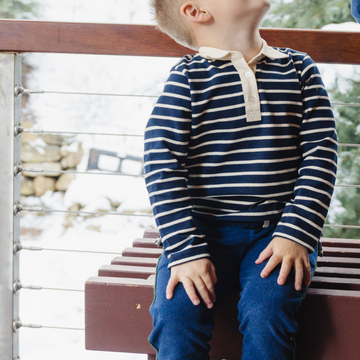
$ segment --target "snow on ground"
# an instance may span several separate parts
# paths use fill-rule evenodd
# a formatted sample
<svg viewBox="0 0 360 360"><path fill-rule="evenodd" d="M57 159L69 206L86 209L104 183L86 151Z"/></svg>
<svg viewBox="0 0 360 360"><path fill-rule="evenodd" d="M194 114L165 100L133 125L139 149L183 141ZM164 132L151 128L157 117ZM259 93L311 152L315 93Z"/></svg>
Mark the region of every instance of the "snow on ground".
<svg viewBox="0 0 360 360"><path fill-rule="evenodd" d="M154 225L152 218L112 215L97 217L78 216L71 227L64 229L65 213L50 212L40 216L29 212L20 220L23 230L29 229L20 237L24 246L35 246L47 249L70 250L75 251L21 251L21 280L24 285L37 285L46 288L74 289L79 291L35 290L21 290L20 319L26 324L39 324L44 326L84 329L84 295L83 290L86 279L97 274L100 265L109 264L112 258L137 237L142 236L144 229ZM176 59L140 58L113 56L49 54L28 54L29 61L37 68L29 84L30 88L51 91L112 94L144 94L156 96L161 92L163 83ZM42 95L32 95L30 101L38 122L34 127L50 131L92 132L114 134L142 134L149 114L155 101L154 97L147 98L93 95L89 96L46 93ZM64 210L76 202L85 206L84 211L111 210L110 201L119 203L118 212L149 212L149 205L143 179L100 174L82 175L78 174L64 197L59 193L48 192L40 199L28 198L25 205ZM147 24L151 23L147 0L103 0L101 4L92 0L65 0L58 2L47 0L39 0L41 11L40 20L58 21L130 23ZM139 360L147 358L142 355L94 352L84 350L84 330L62 330L44 327L40 329L21 328L20 333L20 354L22 360L98 359ZM77 142L82 142L86 155L91 148L101 149L139 156L142 152L142 138L116 136L76 135ZM353 66L320 65L326 86L332 86L335 70L347 78L353 78L357 72ZM359 31L359 24L350 23L327 26L326 30ZM85 155L77 171L86 171L88 159ZM110 169L116 166L105 159L104 168ZM110 252L114 254L100 254L77 252L87 251ZM131 165L128 172L140 172Z"/></svg>
<svg viewBox="0 0 360 360"><path fill-rule="evenodd" d="M345 92L348 88L348 84L347 79L353 79L360 78L360 67L354 65L332 64L319 64L319 67L325 86L329 89L335 86L335 79L338 78L338 85L340 91ZM323 27L322 30L331 31L358 32L360 31L360 24L353 22L346 22L348 23L336 24L330 24Z"/></svg>
<svg viewBox="0 0 360 360"><path fill-rule="evenodd" d="M85 282L90 276L96 276L98 268L102 265L107 264L137 237L141 237L145 228L154 226L152 218L144 218L109 215L87 219L79 216L72 226L65 231L63 226L65 213L50 213L41 217L30 213L21 219L21 228L33 228L43 230L38 237L22 236L21 240L24 246L34 246L49 249L109 252L113 254L101 254L61 251L21 251L21 270L20 279L24 285L33 285L52 288L83 290ZM59 193L47 192L41 199L44 209L66 209L68 205L78 201L85 205L84 211L96 211L106 208L109 204L108 198L121 203L117 211L150 210L142 178L123 178L118 176L93 175L78 176L72 183L64 199ZM79 291L29 290L23 289L21 293L20 317L23 323L38 324L51 327L84 328L84 293ZM21 358L26 360L59 359L119 359L140 360L146 357L137 355L125 355L84 351L84 332L80 330L34 329L21 328L20 333ZM33 201L33 206L40 205Z"/></svg>
<svg viewBox="0 0 360 360"><path fill-rule="evenodd" d="M20 277L22 284L40 286L47 288L69 289L76 291L40 290L21 290L20 301L20 319L25 324L42 324L42 329L30 329L25 327L20 329L20 355L22 360L99 359L137 360L146 359L144 355L95 352L85 350L83 330L55 329L51 327L84 329L84 284L89 277L97 275L98 267L107 264L136 238L142 236L144 229L155 225L151 217L120 216L111 214L98 217L78 216L73 221L73 226L66 229L63 225L65 221L65 214L60 212L45 212L44 214L26 213L21 220L22 233L21 239L22 245L41 247L48 250L38 251L21 251ZM28 87L48 91L107 94L126 94L153 95L149 98L115 96L60 94L48 93L30 96L30 104L36 117L35 127L47 131L60 131L141 135L156 98L160 93L170 68L177 60L169 59L111 56L48 54L27 54L29 62L36 67ZM115 210L120 213L149 213L150 209L143 178L93 174L89 175L77 174L64 197L59 193L47 192L41 199L33 198L22 199L26 206L40 206L46 209L65 210L75 203L81 203L86 211L113 210L110 202L120 204ZM147 0L103 0L100 7L98 1L80 0L66 0L59 2L48 0L39 0L41 10L39 20L60 21L150 24L151 20ZM86 171L89 149L94 148L130 155L142 156L143 141L141 137L85 135L76 135L75 149L79 141L86 153L77 171ZM139 163L124 163L126 172L139 174ZM110 170L114 168L113 159L104 157L102 161L102 168ZM94 254L95 251L109 254Z"/></svg>

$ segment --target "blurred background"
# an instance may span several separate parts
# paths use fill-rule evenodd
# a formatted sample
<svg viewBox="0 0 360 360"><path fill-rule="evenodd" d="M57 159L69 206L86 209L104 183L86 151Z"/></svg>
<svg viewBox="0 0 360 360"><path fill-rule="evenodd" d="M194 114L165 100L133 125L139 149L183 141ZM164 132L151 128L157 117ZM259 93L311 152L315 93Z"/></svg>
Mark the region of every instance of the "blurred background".
<svg viewBox="0 0 360 360"><path fill-rule="evenodd" d="M41 286L44 290L21 290L20 317L24 323L42 325L42 329L24 328L20 329L20 354L22 360L95 359L119 359L138 360L147 358L143 355L89 352L84 349L84 285L87 278L95 276L100 265L107 264L137 237L141 237L145 229L154 226L142 176L142 133L157 97L161 92L169 70L178 60L173 58L148 58L144 57L43 54L23 54L23 84L25 88L43 90L42 94L22 95L22 126L55 133L51 135L22 134L22 161L25 168L45 168L49 170L74 170L78 172L93 172L91 176L84 174L47 174L25 173L21 185L22 205L32 207L41 207L54 211L21 213L21 241L24 246L42 247L43 251L21 252L21 280L23 284ZM51 21L136 24L153 24L148 0L58 0L0 0L0 18ZM344 31L360 31L360 27L350 15L350 1L324 0L272 0L272 9L263 23L263 27L320 29ZM360 67L345 65L319 65L324 81L333 102L360 103ZM327 224L360 225L360 188L338 187L333 200ZM340 142L344 144L360 144L360 107L334 106ZM360 147L341 146L340 150L338 184L360 184ZM327 227L323 231L326 237L359 238L359 230ZM58 209L103 213L104 215L60 213ZM98 135L81 134L82 132L102 134ZM55 132L69 132L62 135ZM134 216L120 216L125 213Z"/></svg>

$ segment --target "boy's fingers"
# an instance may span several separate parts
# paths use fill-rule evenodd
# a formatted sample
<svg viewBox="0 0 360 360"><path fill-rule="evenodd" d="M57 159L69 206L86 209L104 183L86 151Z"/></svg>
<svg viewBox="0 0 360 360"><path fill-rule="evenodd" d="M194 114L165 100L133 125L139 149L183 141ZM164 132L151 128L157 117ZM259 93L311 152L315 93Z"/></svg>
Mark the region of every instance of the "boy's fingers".
<svg viewBox="0 0 360 360"><path fill-rule="evenodd" d="M212 302L215 302L216 300L215 290L214 285L213 278L210 276L209 275L206 279L202 279L204 280L204 283L208 292L208 294Z"/></svg>
<svg viewBox="0 0 360 360"><path fill-rule="evenodd" d="M292 263L287 260L288 261L283 260L280 271L278 279L278 284L280 285L284 285L288 276L290 272L292 267Z"/></svg>
<svg viewBox="0 0 360 360"><path fill-rule="evenodd" d="M199 295L204 302L208 309L212 308L213 304L212 300L210 297L210 291L204 282L201 278L200 278L196 280L195 285L197 292L198 290Z"/></svg>
<svg viewBox="0 0 360 360"><path fill-rule="evenodd" d="M202 277L203 279L203 281L207 289L212 302L215 302L216 300L215 290L214 285L216 284L217 280L216 274L215 272L215 268L212 264L208 272Z"/></svg>
<svg viewBox="0 0 360 360"><path fill-rule="evenodd" d="M304 262L304 281L306 286L309 286L311 281L311 268L308 257Z"/></svg>
<svg viewBox="0 0 360 360"><path fill-rule="evenodd" d="M178 282L178 279L174 277L170 277L169 281L167 285L166 292L166 297L168 300L172 299L174 290Z"/></svg>
<svg viewBox="0 0 360 360"><path fill-rule="evenodd" d="M296 261L295 264L295 289L298 291L300 291L302 287L302 284L304 276L304 269L303 265L301 261Z"/></svg>
<svg viewBox="0 0 360 360"><path fill-rule="evenodd" d="M281 261L282 260L274 256L271 256L268 262L264 268L261 273L261 277L266 278L273 270Z"/></svg>
<svg viewBox="0 0 360 360"><path fill-rule="evenodd" d="M269 244L260 254L258 258L255 262L256 264L260 264L264 262L267 259L272 256L273 252L273 250L271 246Z"/></svg>
<svg viewBox="0 0 360 360"><path fill-rule="evenodd" d="M214 266L211 266L210 270L210 274L213 286L214 285L217 283L217 278L215 268Z"/></svg>
<svg viewBox="0 0 360 360"><path fill-rule="evenodd" d="M194 283L189 279L185 281L184 280L183 285L185 290L188 296L192 303L196 306L200 304L200 300L196 292L196 288L197 289L201 298L202 298L201 294L195 283Z"/></svg>

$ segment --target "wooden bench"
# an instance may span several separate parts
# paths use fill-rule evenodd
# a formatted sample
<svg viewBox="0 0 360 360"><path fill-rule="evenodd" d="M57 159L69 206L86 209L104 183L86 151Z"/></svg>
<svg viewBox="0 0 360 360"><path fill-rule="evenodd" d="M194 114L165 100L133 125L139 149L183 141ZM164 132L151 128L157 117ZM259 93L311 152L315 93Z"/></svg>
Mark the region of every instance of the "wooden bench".
<svg viewBox="0 0 360 360"><path fill-rule="evenodd" d="M155 351L146 340L153 326L149 310L153 297L156 263L163 250L153 243L158 234L155 230L146 230L143 238L134 240L133 247L124 249L122 256L114 258L110 265L100 267L98 276L89 278L85 286L85 345L87 350L110 351L147 354L149 359L155 359ZM298 317L300 330L297 336L298 349L296 360L355 360L360 358L360 240L328 239L322 238L324 257L318 259L318 267ZM240 359L242 336L238 331L237 308L238 291L233 291L219 306L216 312L214 329L210 355L211 359Z"/></svg>

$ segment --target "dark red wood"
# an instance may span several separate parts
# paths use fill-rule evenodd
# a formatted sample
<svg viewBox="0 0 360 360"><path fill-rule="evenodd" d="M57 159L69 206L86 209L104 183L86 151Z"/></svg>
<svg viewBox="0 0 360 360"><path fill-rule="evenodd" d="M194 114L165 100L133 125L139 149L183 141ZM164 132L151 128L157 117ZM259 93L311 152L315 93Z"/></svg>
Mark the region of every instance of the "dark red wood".
<svg viewBox="0 0 360 360"><path fill-rule="evenodd" d="M162 249L148 247L149 239L138 239L133 242L140 246L142 242L145 247L128 248L125 252L128 256L115 258L112 263L121 263L122 258L127 266L103 266L99 271L100 277L89 278L85 286L85 306L86 348L90 350L116 351L148 354L151 358L155 353L148 343L147 339L152 327L148 309L152 302L155 279L155 264ZM356 257L358 248L356 243L331 239L327 242L334 243L337 247L328 247L335 252L341 254L341 257L326 256L319 259L319 265L298 316L300 331L297 336L298 348L296 360L324 360L357 359L360 352L360 327L358 326L360 310L360 259ZM239 358L241 353L242 335L238 332L237 307L240 289L234 289L218 306L214 319L215 325L211 347L210 357L215 360Z"/></svg>
<svg viewBox="0 0 360 360"><path fill-rule="evenodd" d="M360 278L360 269L353 268L349 268L329 267L317 267L316 272L317 275L326 276L335 276L347 278Z"/></svg>
<svg viewBox="0 0 360 360"><path fill-rule="evenodd" d="M154 26L140 25L100 24L32 21L20 20L0 20L0 51L30 52L67 53L92 54L121 55L179 57L194 51L181 46L164 34L156 30ZM287 47L306 52L317 62L336 63L360 64L360 33L314 30L286 29L261 29L261 35L271 46Z"/></svg>
<svg viewBox="0 0 360 360"><path fill-rule="evenodd" d="M159 233L158 230L154 229L146 229L143 236L145 238L150 238L155 239L159 237Z"/></svg>
<svg viewBox="0 0 360 360"><path fill-rule="evenodd" d="M159 258L162 253L162 249L146 248L138 248L128 247L123 250L122 254L123 256L134 257L143 257L148 258L146 257L155 258Z"/></svg>
<svg viewBox="0 0 360 360"><path fill-rule="evenodd" d="M159 248L159 246L155 244L155 239L153 238L137 238L139 239L135 239L132 244L133 247L138 247L155 248Z"/></svg>
<svg viewBox="0 0 360 360"><path fill-rule="evenodd" d="M86 349L91 350L119 351L132 353L155 354L155 352L149 344L147 339L152 327L152 322L149 314L149 310L153 297L153 282L149 283L147 280L133 279L129 283L128 279L120 278L107 278L89 278L85 285L85 311L86 315L85 322L86 336L85 345Z"/></svg>
<svg viewBox="0 0 360 360"><path fill-rule="evenodd" d="M360 349L360 329L359 325L360 303L360 297L325 295L308 295L305 299L298 315L299 323L299 332L297 338L297 360L334 360L347 359L352 360L359 359Z"/></svg>
<svg viewBox="0 0 360 360"><path fill-rule="evenodd" d="M324 255L328 256L337 257L345 257L356 258L360 258L360 248L356 248L342 247L341 248L337 247L323 247L323 249Z"/></svg>
<svg viewBox="0 0 360 360"><path fill-rule="evenodd" d="M144 279L148 279L150 275L155 275L155 268L153 267L130 266L127 265L102 265L98 272L98 276L111 277L137 278Z"/></svg>
<svg viewBox="0 0 360 360"><path fill-rule="evenodd" d="M118 257L115 257L111 262L112 265L128 265L137 266L152 267L156 267L157 262L159 258L146 258L126 256L122 256Z"/></svg>
<svg viewBox="0 0 360 360"><path fill-rule="evenodd" d="M331 277L325 276L317 276L319 275L315 276L314 275L310 288L325 289L349 290L355 290L360 291L360 279L358 278Z"/></svg>
<svg viewBox="0 0 360 360"><path fill-rule="evenodd" d="M322 238L321 243L322 241L323 246L330 247L345 247L356 248L360 248L360 240L356 239L347 239L327 238Z"/></svg>
<svg viewBox="0 0 360 360"><path fill-rule="evenodd" d="M318 267L324 267L322 266L331 267L352 268L360 268L360 259L356 258L337 257L329 256L324 256L326 257L322 257L318 258Z"/></svg>

